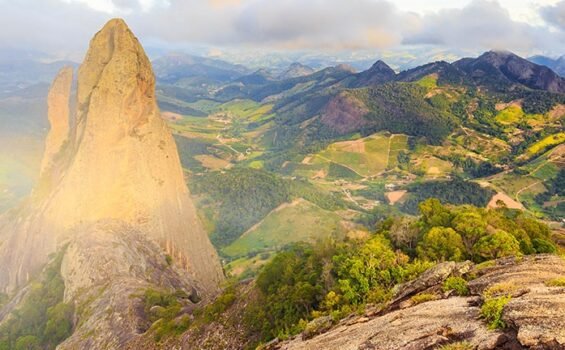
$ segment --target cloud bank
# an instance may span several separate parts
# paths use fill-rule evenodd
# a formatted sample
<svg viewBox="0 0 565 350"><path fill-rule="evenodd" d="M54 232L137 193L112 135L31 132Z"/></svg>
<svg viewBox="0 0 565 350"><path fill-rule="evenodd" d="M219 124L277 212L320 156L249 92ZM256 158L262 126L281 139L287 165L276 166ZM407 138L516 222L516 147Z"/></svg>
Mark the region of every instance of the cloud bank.
<svg viewBox="0 0 565 350"><path fill-rule="evenodd" d="M47 51L74 50L83 49L92 35L105 21L114 16L124 17L141 40L154 40L167 43L202 44L214 46L244 46L264 48L326 50L382 49L410 45L430 45L476 51L491 49L507 49L524 53L545 52L562 53L565 41L565 0L554 5L535 9L544 21L543 25L534 25L513 20L508 11L496 1L474 0L461 8L445 8L433 13L423 15L399 9L389 0L146 0L0 0L0 21L5 29L0 32L0 47L24 47Z"/></svg>

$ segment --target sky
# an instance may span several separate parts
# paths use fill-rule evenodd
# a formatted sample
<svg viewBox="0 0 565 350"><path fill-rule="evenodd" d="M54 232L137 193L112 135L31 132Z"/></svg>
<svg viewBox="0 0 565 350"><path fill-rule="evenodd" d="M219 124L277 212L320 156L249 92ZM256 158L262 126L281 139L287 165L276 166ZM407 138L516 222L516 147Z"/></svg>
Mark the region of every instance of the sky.
<svg viewBox="0 0 565 350"><path fill-rule="evenodd" d="M63 57L83 53L92 35L111 17L123 17L143 43L165 47L180 47L188 45L202 45L212 48L211 53L232 48L289 51L307 50L323 52L335 52L363 50L385 51L422 46L454 51L479 53L490 49L509 50L525 56L540 54L557 56L565 54L565 0L313 0L0 0L0 22L3 28L0 32L0 49L36 50Z"/></svg>

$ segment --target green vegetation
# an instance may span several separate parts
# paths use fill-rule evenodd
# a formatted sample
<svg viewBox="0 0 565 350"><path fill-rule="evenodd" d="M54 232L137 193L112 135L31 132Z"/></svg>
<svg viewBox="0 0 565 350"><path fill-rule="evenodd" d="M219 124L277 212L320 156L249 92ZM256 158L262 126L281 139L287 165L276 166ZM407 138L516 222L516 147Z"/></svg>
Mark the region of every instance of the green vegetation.
<svg viewBox="0 0 565 350"><path fill-rule="evenodd" d="M154 333L155 340L160 341L164 338L169 336L181 334L188 329L190 323L190 319L188 315L184 315L177 319L181 313L182 305L179 301L180 298L189 299L185 292L180 291L173 293L151 289L147 289L143 295L145 314L148 315L148 319L152 324L151 329Z"/></svg>
<svg viewBox="0 0 565 350"><path fill-rule="evenodd" d="M417 251L418 251L418 255L428 260L435 261L458 261L462 260L464 253L464 248L461 236L451 228L439 227L432 227L424 236L422 241L419 245Z"/></svg>
<svg viewBox="0 0 565 350"><path fill-rule="evenodd" d="M304 241L311 242L330 237L342 237L343 235L340 223L341 218L337 214L323 209L307 201L300 199L288 204L284 204L266 216L263 220L222 250L223 254L230 257L238 257L245 256L249 254L256 254L262 251L277 250L291 243Z"/></svg>
<svg viewBox="0 0 565 350"><path fill-rule="evenodd" d="M559 277L545 282L546 285L552 287L565 287L565 277Z"/></svg>
<svg viewBox="0 0 565 350"><path fill-rule="evenodd" d="M215 224L215 228L211 235L212 242L218 247L223 247L232 243L241 235L277 207L290 199L289 184L273 174L261 170L240 168L236 168L222 173L213 173L193 178L193 194L207 194L211 200L210 207L216 210L217 214L210 218Z"/></svg>
<svg viewBox="0 0 565 350"><path fill-rule="evenodd" d="M474 346L468 342L456 342L458 343L454 343L446 345L439 347L439 350L474 350Z"/></svg>
<svg viewBox="0 0 565 350"><path fill-rule="evenodd" d="M525 117L521 107L512 105L499 112L496 117L496 121L502 124L514 124L518 122L523 118Z"/></svg>
<svg viewBox="0 0 565 350"><path fill-rule="evenodd" d="M533 156L539 154L551 147L565 142L565 132L561 132L556 134L548 136L545 138L535 143L528 147L527 151L528 155Z"/></svg>
<svg viewBox="0 0 565 350"><path fill-rule="evenodd" d="M357 180L361 178L361 176L357 173L349 168L334 162L330 162L328 173L328 178L344 179Z"/></svg>
<svg viewBox="0 0 565 350"><path fill-rule="evenodd" d="M490 329L502 329L506 328L506 325L502 318L504 307L511 299L511 296L502 296L494 298L487 299L481 307L481 315L488 323Z"/></svg>
<svg viewBox="0 0 565 350"><path fill-rule="evenodd" d="M468 282L464 279L465 278L452 276L452 277L447 278L443 285L443 290L447 292L448 291L454 291L456 295L463 296L465 296L469 294L469 289L467 283Z"/></svg>
<svg viewBox="0 0 565 350"><path fill-rule="evenodd" d="M433 294L429 293L420 293L410 298L410 301L415 305L416 305L430 301L436 300L437 298L437 296Z"/></svg>
<svg viewBox="0 0 565 350"><path fill-rule="evenodd" d="M424 87L428 89L432 89L437 88L437 84L438 78L437 74L431 74L424 77L418 81L416 83L420 86Z"/></svg>
<svg viewBox="0 0 565 350"><path fill-rule="evenodd" d="M334 319L338 319L357 309L362 309L365 303L384 303L390 299L392 286L415 277L432 265L417 261L409 263L409 258L403 254L394 251L389 241L379 233L365 241L337 243L330 241L321 242L313 246L302 243L291 246L285 251L279 254L263 268L257 279L258 298L251 301L246 311L246 323L252 332L258 332L264 341L277 337L284 339L303 330L307 320L324 315L331 315Z"/></svg>
<svg viewBox="0 0 565 350"><path fill-rule="evenodd" d="M13 349L48 349L53 349L72 334L74 309L72 305L63 302L63 297L65 286L60 271L63 254L59 252L48 265L38 280L32 283L29 291L20 306L0 327L0 349L4 350Z"/></svg>
<svg viewBox="0 0 565 350"><path fill-rule="evenodd" d="M495 193L492 189L482 187L477 183L457 179L449 181L434 181L419 183L409 186L408 190L410 194L408 198L400 207L401 210L411 214L416 214L418 211L418 204L428 198L438 198L441 202L456 205L469 204L480 207L485 207Z"/></svg>
<svg viewBox="0 0 565 350"><path fill-rule="evenodd" d="M429 92L427 88L408 83L391 83L357 92L367 104L371 111L367 117L374 125L370 130L387 130L391 132L426 137L431 143L436 144L445 138L457 123L448 110L436 108L429 104L424 97Z"/></svg>
<svg viewBox="0 0 565 350"><path fill-rule="evenodd" d="M215 321L218 321L221 314L227 310L237 299L236 292L232 284L225 288L221 295L216 298L213 303L208 304L204 309L196 309L194 314L195 318L194 323L202 325L209 324Z"/></svg>

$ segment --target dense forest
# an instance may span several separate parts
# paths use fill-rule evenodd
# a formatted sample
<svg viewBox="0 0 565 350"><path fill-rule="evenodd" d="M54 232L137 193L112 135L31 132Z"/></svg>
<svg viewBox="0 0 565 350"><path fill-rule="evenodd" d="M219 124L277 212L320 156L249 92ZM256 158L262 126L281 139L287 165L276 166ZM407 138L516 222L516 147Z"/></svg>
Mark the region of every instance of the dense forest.
<svg viewBox="0 0 565 350"><path fill-rule="evenodd" d="M455 179L448 181L432 181L420 183L414 183L408 187L409 195L407 199L400 205L400 209L405 212L411 214L418 214L418 204L428 198L437 198L443 203L456 205L469 204L479 207L485 207L496 192L490 188L485 188L476 183L459 179Z"/></svg>
<svg viewBox="0 0 565 350"><path fill-rule="evenodd" d="M384 305L391 299L394 285L413 279L427 269L440 262L469 260L480 263L507 256L517 256L539 253L556 253L558 248L552 241L549 228L524 212L504 208L494 209L483 209L471 205L457 206L446 206L432 198L419 204L419 217L394 216L381 221L373 234L369 238L343 241L324 240L313 244L301 243L291 245L272 259L261 271L256 280L254 293L244 310L245 325L249 336L265 342L275 338L283 339L303 331L312 319L329 317L334 320L338 320L354 312L362 310L368 305ZM463 296L466 292L466 280L459 277L446 280L445 288ZM235 291L230 288L221 300L233 300ZM221 310L228 308L229 303L221 305Z"/></svg>

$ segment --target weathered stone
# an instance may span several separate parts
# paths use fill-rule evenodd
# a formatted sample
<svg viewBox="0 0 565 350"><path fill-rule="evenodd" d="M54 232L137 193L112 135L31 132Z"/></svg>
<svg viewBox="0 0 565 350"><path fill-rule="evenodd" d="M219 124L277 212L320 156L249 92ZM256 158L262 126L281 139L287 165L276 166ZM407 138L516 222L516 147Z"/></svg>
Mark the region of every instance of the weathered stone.
<svg viewBox="0 0 565 350"><path fill-rule="evenodd" d="M429 269L418 278L414 280L401 285L397 287L393 300L390 304L393 306L412 296L442 284L449 276L460 276L470 271L473 265L470 261L462 263L448 262L441 263Z"/></svg>
<svg viewBox="0 0 565 350"><path fill-rule="evenodd" d="M7 223L0 223L2 242L0 249L0 290L13 291L26 285L30 278L45 266L51 253L63 251L61 274L65 283L64 301L78 305L77 323L73 333L57 349L103 349L148 348L134 345L150 327L142 297L145 290L150 288L172 293L181 290L192 302L207 301L219 291L223 273L218 257L198 218L185 181L174 139L160 115L155 94L155 81L150 63L138 41L123 20L115 19L108 22L92 40L84 62L79 68L76 119L69 131L62 120L68 118L68 100L72 71L64 70L53 84L49 106L52 129L46 156L46 169L50 169L64 144L64 161L56 162L57 176L50 179L48 186L39 185L27 203L7 216ZM168 265L166 255L171 257L174 263Z"/></svg>
<svg viewBox="0 0 565 350"><path fill-rule="evenodd" d="M37 273L48 260L48 256L73 237L82 233L77 227L109 219L118 220L137 228L163 248L173 259L176 265L186 269L203 288L211 293L217 292L224 275L219 260L198 218L185 181L176 146L168 127L160 117L155 94L155 81L150 63L140 44L123 20L115 19L108 22L92 40L84 62L80 67L78 75L77 109L76 126L66 135L69 139L66 154L68 158L59 181L48 187L49 191L37 191L29 206L15 213L12 221L4 229L10 233L0 248L0 290L12 290L26 283L30 275ZM68 110L62 111L72 76L71 71L64 71L53 85L50 104L54 136L46 163L64 140L65 127L61 121Z"/></svg>
<svg viewBox="0 0 565 350"><path fill-rule="evenodd" d="M302 333L302 339L304 340L309 339L316 335L323 333L331 328L333 324L333 319L329 316L324 316L316 318L307 324L305 329Z"/></svg>
<svg viewBox="0 0 565 350"><path fill-rule="evenodd" d="M48 118L50 125L50 129L46 140L44 153L41 168L41 176L45 176L49 168L53 166L56 156L60 152L62 147L69 141L70 125L70 104L71 90L73 78L73 67L65 67L60 70L53 82L50 88L47 101L48 105Z"/></svg>
<svg viewBox="0 0 565 350"><path fill-rule="evenodd" d="M391 349L435 349L444 344L466 341L475 349L483 350L506 349L565 349L565 288L545 286L546 281L565 275L565 261L556 256L545 255L526 257L519 259L501 259L492 267L473 272L481 276L468 284L475 295L467 297L455 297L427 302L400 310L390 311L362 322L354 322L355 317L346 322L341 322L323 334L307 339L296 338L276 345L276 349L326 350ZM505 330L489 330L486 324L480 317L481 294L490 287L503 282L520 284L518 290L528 290L528 293L517 293L503 310L503 320L509 325ZM442 284L444 279L453 272L460 273L467 272L472 265L466 264L463 269L455 268L455 263L437 265L413 281L398 288L396 301L404 299L422 290L426 290Z"/></svg>

